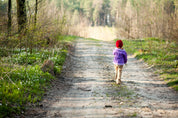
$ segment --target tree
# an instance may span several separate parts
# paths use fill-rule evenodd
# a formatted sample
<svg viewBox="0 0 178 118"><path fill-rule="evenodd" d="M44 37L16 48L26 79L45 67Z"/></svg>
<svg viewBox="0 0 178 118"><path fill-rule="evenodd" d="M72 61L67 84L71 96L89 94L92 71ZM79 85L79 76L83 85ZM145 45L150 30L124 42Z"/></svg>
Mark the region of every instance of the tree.
<svg viewBox="0 0 178 118"><path fill-rule="evenodd" d="M76 9L72 17L72 25L76 25L80 22L79 19L80 21L79 14L78 9L77 11Z"/></svg>
<svg viewBox="0 0 178 118"><path fill-rule="evenodd" d="M128 1L126 0L122 0L122 7L125 8Z"/></svg>
<svg viewBox="0 0 178 118"><path fill-rule="evenodd" d="M95 8L93 15L93 17L94 25L97 26L98 25L99 17L100 19L99 14L99 8Z"/></svg>
<svg viewBox="0 0 178 118"><path fill-rule="evenodd" d="M111 5L110 12L110 13L112 17L111 16L112 24L113 25L114 25L118 19L119 15L119 6L118 8L119 4L119 0L111 0L110 7Z"/></svg>
<svg viewBox="0 0 178 118"><path fill-rule="evenodd" d="M166 0L164 3L164 14L165 12L164 17L165 18L167 19L164 19L164 25L168 27L164 28L167 30L165 31L164 29L164 36L167 38L171 38L173 34L172 33L174 32L174 28L175 20L174 22L175 8L175 4L173 0Z"/></svg>
<svg viewBox="0 0 178 118"><path fill-rule="evenodd" d="M38 5L38 0L36 0L35 7L35 16L34 21L35 27L37 22L37 17Z"/></svg>
<svg viewBox="0 0 178 118"><path fill-rule="evenodd" d="M174 14L175 12L175 5L173 0L169 0L165 2L164 5L164 10L165 10L167 14L171 16L171 14Z"/></svg>
<svg viewBox="0 0 178 118"><path fill-rule="evenodd" d="M11 16L12 2L11 0L8 0L8 37L10 35L11 29L11 24L12 20Z"/></svg>
<svg viewBox="0 0 178 118"><path fill-rule="evenodd" d="M86 1L82 4L85 4L83 6L83 10L86 17L90 20L92 20L92 1Z"/></svg>
<svg viewBox="0 0 178 118"><path fill-rule="evenodd" d="M103 25L108 25L107 22L107 17L110 13L110 0L103 0L102 9L100 13L100 17L101 19L99 20L103 21L100 23Z"/></svg>
<svg viewBox="0 0 178 118"><path fill-rule="evenodd" d="M25 6L26 0L16 0L17 6L17 13L18 27L18 31L21 32L26 26L27 19L26 10L26 4Z"/></svg>

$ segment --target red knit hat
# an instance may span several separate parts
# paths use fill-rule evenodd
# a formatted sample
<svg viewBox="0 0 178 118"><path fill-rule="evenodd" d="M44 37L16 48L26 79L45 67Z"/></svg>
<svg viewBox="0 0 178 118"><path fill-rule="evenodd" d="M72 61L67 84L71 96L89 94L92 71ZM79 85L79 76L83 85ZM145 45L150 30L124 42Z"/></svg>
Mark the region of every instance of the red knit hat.
<svg viewBox="0 0 178 118"><path fill-rule="evenodd" d="M117 40L116 43L116 47L118 47L122 48L123 44L122 40Z"/></svg>

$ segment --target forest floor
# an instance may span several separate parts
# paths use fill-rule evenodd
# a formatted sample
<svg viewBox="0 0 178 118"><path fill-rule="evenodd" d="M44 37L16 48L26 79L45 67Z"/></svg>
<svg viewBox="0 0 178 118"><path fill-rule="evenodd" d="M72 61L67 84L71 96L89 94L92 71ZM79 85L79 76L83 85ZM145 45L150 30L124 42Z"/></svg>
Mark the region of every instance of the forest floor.
<svg viewBox="0 0 178 118"><path fill-rule="evenodd" d="M52 86L48 92L44 95L43 99L37 106L28 108L28 109L23 115L24 117L29 118L33 117L34 118L48 117L50 118L54 117L75 118L83 118L87 117L98 118L110 117L115 118L122 117L145 117L157 117L176 118L178 115L178 92L175 91L167 86L165 82L161 79L160 79L158 75L154 74L154 70L147 65L143 62L136 59L132 56L128 54L128 63L124 67L122 77L122 84L117 86L113 80L114 76L114 69L112 61L113 57L112 52L114 48L114 42L110 42L90 40L82 39L83 38L76 40L73 47L69 53L63 68L61 75L57 79L52 82Z"/></svg>

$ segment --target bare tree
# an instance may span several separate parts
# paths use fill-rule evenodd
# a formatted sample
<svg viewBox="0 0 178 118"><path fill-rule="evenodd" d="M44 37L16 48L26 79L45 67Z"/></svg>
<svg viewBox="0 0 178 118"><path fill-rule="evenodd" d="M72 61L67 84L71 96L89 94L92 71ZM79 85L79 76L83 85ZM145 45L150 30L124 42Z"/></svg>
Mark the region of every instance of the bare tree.
<svg viewBox="0 0 178 118"><path fill-rule="evenodd" d="M12 20L11 16L12 2L11 0L8 0L8 37L10 35L11 29L11 24Z"/></svg>
<svg viewBox="0 0 178 118"><path fill-rule="evenodd" d="M20 32L25 28L27 20L26 9L26 4L25 6L26 0L16 0L17 6L17 12L18 26L18 31Z"/></svg>
<svg viewBox="0 0 178 118"><path fill-rule="evenodd" d="M38 0L36 0L35 7L35 17L34 21L35 27L37 22L37 18L38 6Z"/></svg>

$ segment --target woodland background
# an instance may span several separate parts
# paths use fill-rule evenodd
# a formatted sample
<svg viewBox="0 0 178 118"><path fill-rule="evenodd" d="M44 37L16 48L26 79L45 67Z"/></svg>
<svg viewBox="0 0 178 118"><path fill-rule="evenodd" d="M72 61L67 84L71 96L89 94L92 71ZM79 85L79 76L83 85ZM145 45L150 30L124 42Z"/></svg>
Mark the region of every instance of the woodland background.
<svg viewBox="0 0 178 118"><path fill-rule="evenodd" d="M177 14L178 0L16 0L0 0L0 15L1 17L0 22L1 38L9 32L12 36L18 32L18 25L25 24L26 30L31 30L35 33L33 24L37 25L35 27L36 30L44 30L42 34L48 34L56 32L56 33L74 35L79 35L81 28L92 26L103 26L116 27L118 30L118 38L132 38L155 37L162 38L172 40L178 39L178 21ZM22 9L21 13L18 13L18 1L20 6L19 10ZM23 14L20 16L24 17L22 21L18 20L21 17L17 14ZM40 31L38 31L36 35L40 35ZM7 3L11 1L12 5ZM23 4L19 3L22 1Z"/></svg>

